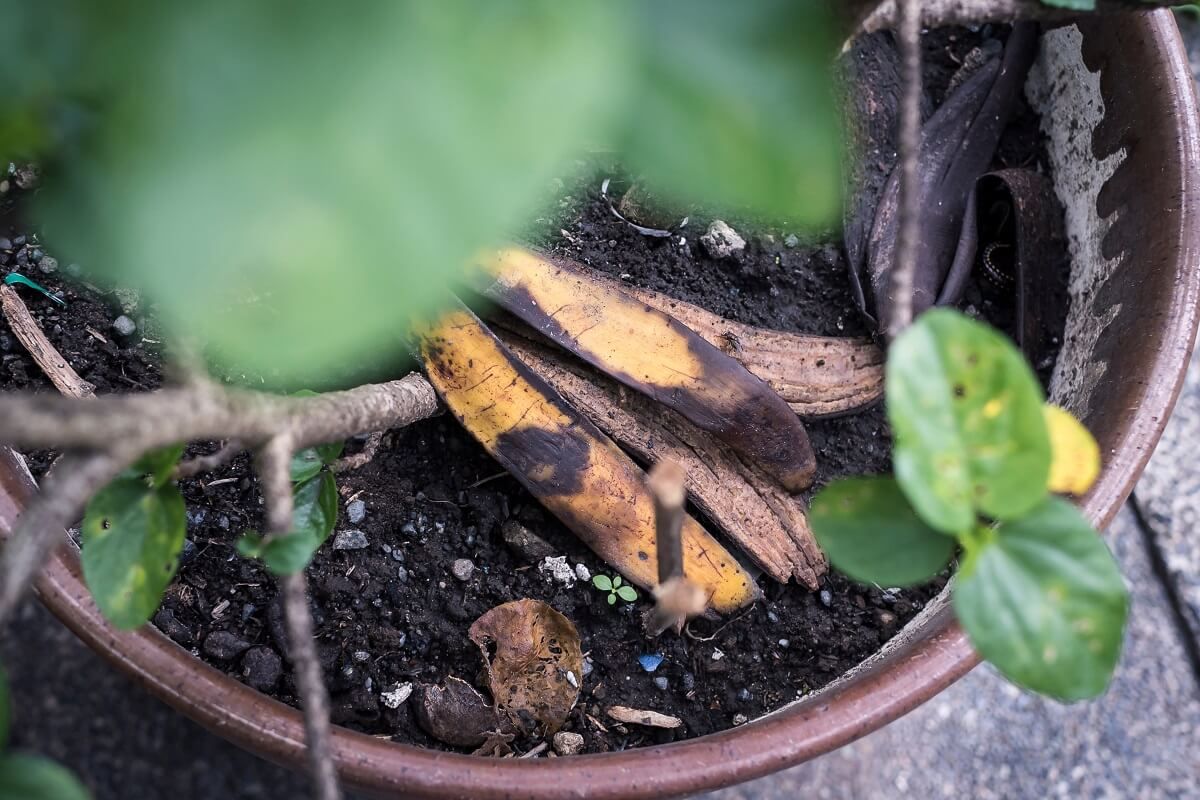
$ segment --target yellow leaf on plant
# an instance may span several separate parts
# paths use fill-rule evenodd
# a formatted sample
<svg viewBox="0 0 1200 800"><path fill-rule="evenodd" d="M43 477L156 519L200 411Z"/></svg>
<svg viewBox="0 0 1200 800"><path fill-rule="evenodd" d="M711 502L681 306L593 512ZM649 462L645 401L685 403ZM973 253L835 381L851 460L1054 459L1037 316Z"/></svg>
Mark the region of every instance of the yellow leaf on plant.
<svg viewBox="0 0 1200 800"><path fill-rule="evenodd" d="M1044 416L1052 447L1052 461L1047 486L1051 492L1083 495L1093 484L1100 473L1100 454L1097 442L1088 430L1070 413L1058 407L1047 404L1044 408Z"/></svg>

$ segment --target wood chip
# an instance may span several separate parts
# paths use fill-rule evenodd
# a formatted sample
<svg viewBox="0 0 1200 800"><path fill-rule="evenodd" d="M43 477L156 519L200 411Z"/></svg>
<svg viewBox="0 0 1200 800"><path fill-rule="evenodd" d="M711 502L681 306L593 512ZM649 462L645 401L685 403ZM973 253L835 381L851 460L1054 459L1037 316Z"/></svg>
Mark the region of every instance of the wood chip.
<svg viewBox="0 0 1200 800"><path fill-rule="evenodd" d="M0 284L0 306L14 334L53 384L64 395L77 398L92 397L95 393L95 386L79 376L62 355L49 341L21 298L13 287Z"/></svg>
<svg viewBox="0 0 1200 800"><path fill-rule="evenodd" d="M512 327L498 332L517 357L541 377L582 414L623 447L652 464L668 458L678 462L686 472L686 489L697 506L775 580L785 583L792 579L814 590L819 588L819 578L827 571L827 563L809 527L803 500L790 494L757 467L746 462L712 436L650 399L629 390L546 345L539 344L515 332L515 322Z"/></svg>
<svg viewBox="0 0 1200 800"><path fill-rule="evenodd" d="M679 718L648 710L643 710L620 706L614 706L607 709L607 713L609 717L619 722L657 728L672 729L679 728L683 723Z"/></svg>

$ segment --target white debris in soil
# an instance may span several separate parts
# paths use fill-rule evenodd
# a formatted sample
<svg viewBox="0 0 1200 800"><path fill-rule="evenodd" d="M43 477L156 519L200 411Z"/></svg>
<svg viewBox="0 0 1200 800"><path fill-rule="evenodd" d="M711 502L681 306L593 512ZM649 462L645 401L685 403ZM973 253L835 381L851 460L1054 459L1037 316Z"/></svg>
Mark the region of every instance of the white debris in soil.
<svg viewBox="0 0 1200 800"><path fill-rule="evenodd" d="M113 329L119 334L123 336L131 336L136 330L136 323L126 315L121 315L114 320L112 324Z"/></svg>
<svg viewBox="0 0 1200 800"><path fill-rule="evenodd" d="M584 737L578 733L565 731L559 731L553 737L553 745L555 752L562 756L576 755L582 751L585 743Z"/></svg>
<svg viewBox="0 0 1200 800"><path fill-rule="evenodd" d="M380 698L381 702L387 707L391 709L397 709L413 694L413 683L399 683L394 685L391 689L381 693Z"/></svg>
<svg viewBox="0 0 1200 800"><path fill-rule="evenodd" d="M578 580L585 583L591 580L591 574L589 569L583 564L577 564L575 567L575 573Z"/></svg>
<svg viewBox="0 0 1200 800"><path fill-rule="evenodd" d="M574 586L577 580L576 572L567 562L567 556L558 556L556 557L546 557L538 566L539 573L545 576L549 576L552 580L569 588Z"/></svg>
<svg viewBox="0 0 1200 800"><path fill-rule="evenodd" d="M711 657L713 661L720 661L725 655L722 650L718 649L714 649Z"/></svg>
<svg viewBox="0 0 1200 800"><path fill-rule="evenodd" d="M709 255L715 258L727 258L735 256L744 251L746 244L745 240L730 226L722 220L716 220L710 224L706 233L700 237L700 241Z"/></svg>
<svg viewBox="0 0 1200 800"><path fill-rule="evenodd" d="M476 567L470 559L458 559L453 562L451 569L452 573L457 580L464 582L469 581Z"/></svg>

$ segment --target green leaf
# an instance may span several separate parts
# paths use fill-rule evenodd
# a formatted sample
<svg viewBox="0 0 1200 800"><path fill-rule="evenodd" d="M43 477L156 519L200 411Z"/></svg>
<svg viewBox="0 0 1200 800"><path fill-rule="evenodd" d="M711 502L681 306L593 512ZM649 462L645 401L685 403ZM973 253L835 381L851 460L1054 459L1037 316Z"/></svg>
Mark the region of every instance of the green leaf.
<svg viewBox="0 0 1200 800"><path fill-rule="evenodd" d="M612 579L612 585L614 589L621 586L623 582L623 578L619 575L614 575Z"/></svg>
<svg viewBox="0 0 1200 800"><path fill-rule="evenodd" d="M610 593L607 598L608 605L614 605L616 602L616 593Z"/></svg>
<svg viewBox="0 0 1200 800"><path fill-rule="evenodd" d="M611 591L613 588L612 582L607 575L599 574L593 576L592 582L595 587L603 591Z"/></svg>
<svg viewBox="0 0 1200 800"><path fill-rule="evenodd" d="M166 484L171 478L175 468L182 456L185 448L184 442L147 452L124 474L135 477L145 476L151 488L157 488Z"/></svg>
<svg viewBox="0 0 1200 800"><path fill-rule="evenodd" d="M887 586L907 586L925 581L943 569L954 554L956 541L931 528L916 515L897 483L890 477L842 479L823 489L812 501L808 519L822 549L836 568L855 580Z"/></svg>
<svg viewBox="0 0 1200 800"><path fill-rule="evenodd" d="M616 595L626 602L632 602L636 600L638 596L636 591L632 586L627 585L616 588Z"/></svg>
<svg viewBox="0 0 1200 800"><path fill-rule="evenodd" d="M616 104L627 97L631 5L624 3L562 3L557 0L481 3L399 0L361 4L352 14L325 2L289 4L285 25L272 5L216 0L179 9L141 0L80 36L77 70L98 84L102 112L87 116L88 146L64 152L89 156L68 165L44 190L42 209L65 257L91 265L109 282L140 289L157 303L172 334L193 336L221 364L278 383L321 385L331 371L405 352L400 333L408 319L445 301L445 286L480 248L502 242L530 219L547 184L585 144L607 133Z"/></svg>
<svg viewBox="0 0 1200 800"><path fill-rule="evenodd" d="M970 542L952 594L955 611L977 650L1009 679L1022 686L1062 700L1079 700L1103 693L1118 660L1128 605L1127 591L1115 561L1102 540L1076 508L1062 498L1050 498L1027 516L982 531L978 542Z"/></svg>
<svg viewBox="0 0 1200 800"><path fill-rule="evenodd" d="M6 672L0 666L0 750L3 750L7 745L10 726L11 709L8 680Z"/></svg>
<svg viewBox="0 0 1200 800"><path fill-rule="evenodd" d="M840 208L842 146L832 87L831 63L837 48L827 4L816 0L766 0L748 8L721 0L693 0L689 2L657 2L637 4L641 18L630 36L635 45L637 89L620 149L653 184L684 203L720 204L721 208L751 207L771 218L792 223L823 226L836 218Z"/></svg>
<svg viewBox="0 0 1200 800"><path fill-rule="evenodd" d="M152 489L141 479L117 478L89 501L81 528L83 537L82 562L87 584L104 615L118 628L133 629L148 620L158 606L163 592L176 572L186 530L185 505L179 489L173 483Z"/></svg>
<svg viewBox="0 0 1200 800"><path fill-rule="evenodd" d="M896 478L919 515L933 527L950 534L969 531L979 512L999 520L1022 516L1046 496L1051 450L1042 409L1042 392L1033 373L1015 347L1000 333L953 310L935 309L924 314L890 347L886 368L888 416L894 432L894 463Z"/></svg>
<svg viewBox="0 0 1200 800"><path fill-rule="evenodd" d="M238 550L243 556L260 558L270 571L278 575L294 574L306 568L315 552L328 538L336 524L337 514L337 493L335 480L330 472L323 472L294 487L294 507L292 531L265 543L260 535L251 533L245 535L238 541Z"/></svg>
<svg viewBox="0 0 1200 800"><path fill-rule="evenodd" d="M89 793L73 774L63 767L47 759L28 755L11 754L0 756L0 800L89 800Z"/></svg>
<svg viewBox="0 0 1200 800"><path fill-rule="evenodd" d="M1040 0L1043 4L1048 6L1083 11L1095 11L1095 0Z"/></svg>
<svg viewBox="0 0 1200 800"><path fill-rule="evenodd" d="M325 462L316 448L307 448L295 453L290 462L290 476L293 483L298 484L310 479L320 472Z"/></svg>

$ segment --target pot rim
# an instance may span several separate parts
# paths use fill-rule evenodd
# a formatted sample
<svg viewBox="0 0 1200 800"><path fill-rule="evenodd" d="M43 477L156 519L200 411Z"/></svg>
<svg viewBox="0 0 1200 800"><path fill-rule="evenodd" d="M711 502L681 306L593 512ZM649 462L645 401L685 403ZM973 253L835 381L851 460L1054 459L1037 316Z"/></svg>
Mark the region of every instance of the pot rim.
<svg viewBox="0 0 1200 800"><path fill-rule="evenodd" d="M739 727L685 741L621 752L535 760L482 758L403 745L334 726L332 744L341 779L356 790L392 796L497 798L586 796L590 798L664 797L720 787L762 776L827 753L885 725L920 705L972 669L980 661L948 607L942 607L909 639L891 648L886 669L856 670L813 695ZM148 624L131 633L114 630L100 614L83 582L77 549L61 547L35 584L42 602L89 646L160 699L217 734L272 761L292 767L305 763L303 719L299 711L260 693L204 663ZM1163 344L1155 353L1141 404L1134 410L1095 487L1082 502L1083 510L1098 527L1107 526L1130 493L1166 423L1182 385L1195 337L1200 286L1200 226L1181 225L1177 236L1182 268L1168 308L1153 322L1164 331ZM1194 217L1200 178L1200 134L1194 88L1183 44L1169 10L1138 14L1120 24L1140 27L1163 56L1166 68L1161 91L1173 94L1182 172L1180 221ZM6 535L15 516L37 489L21 460L6 448L0 448L0 527Z"/></svg>

